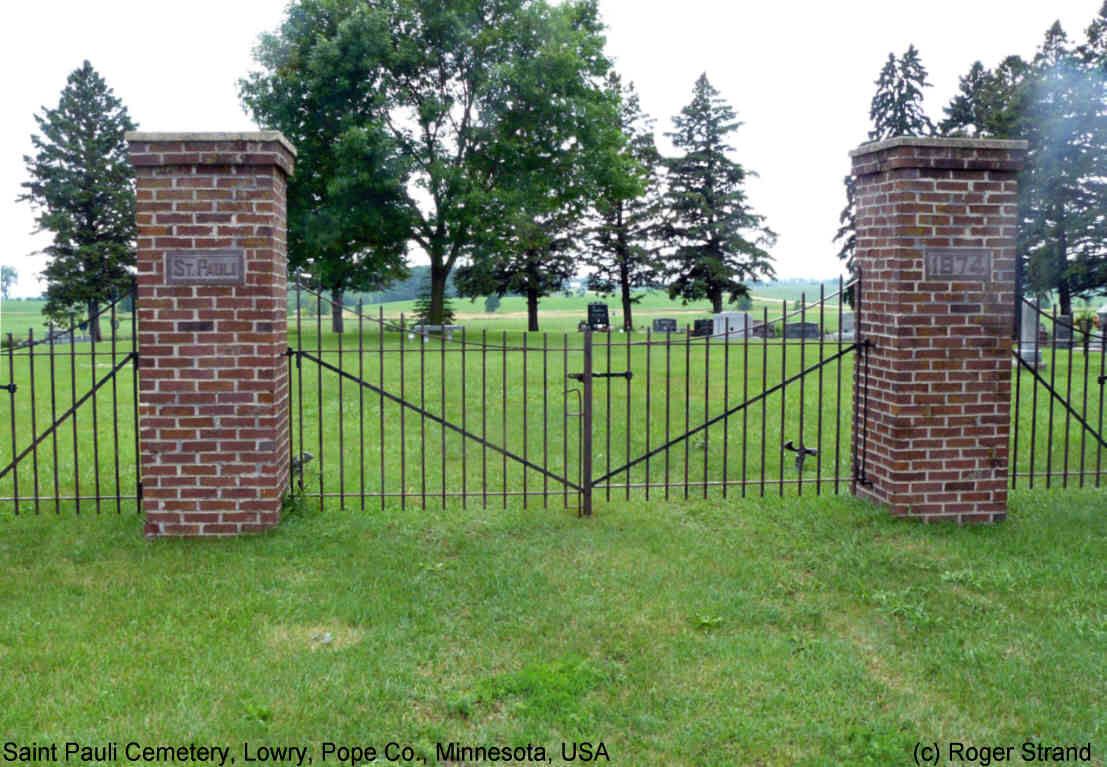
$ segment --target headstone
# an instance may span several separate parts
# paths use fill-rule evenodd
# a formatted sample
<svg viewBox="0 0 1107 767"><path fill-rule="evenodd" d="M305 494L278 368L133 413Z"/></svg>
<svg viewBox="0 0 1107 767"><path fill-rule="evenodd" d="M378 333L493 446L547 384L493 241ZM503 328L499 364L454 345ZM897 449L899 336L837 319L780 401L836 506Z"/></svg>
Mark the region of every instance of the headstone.
<svg viewBox="0 0 1107 767"><path fill-rule="evenodd" d="M747 320L749 316L746 312L722 312L714 315L714 320L713 333L717 336L725 336L729 330L730 337L744 337ZM752 327L752 320L750 324Z"/></svg>
<svg viewBox="0 0 1107 767"><path fill-rule="evenodd" d="M794 322L787 325L785 329L785 338L795 339L804 338L808 338L819 339L821 331L818 323L810 322Z"/></svg>
<svg viewBox="0 0 1107 767"><path fill-rule="evenodd" d="M1056 348L1061 349L1066 349L1071 348L1073 336L1073 317L1070 315L1057 315L1055 325L1055 330ZM1051 335L1051 344L1054 337Z"/></svg>
<svg viewBox="0 0 1107 767"><path fill-rule="evenodd" d="M855 312L843 312L841 316L841 331L843 334L847 333L852 334L855 330Z"/></svg>
<svg viewBox="0 0 1107 767"><path fill-rule="evenodd" d="M1024 302L1021 306L1021 329L1019 349L1019 357L1033 368L1039 367L1041 359L1038 347L1038 314L1034 306Z"/></svg>
<svg viewBox="0 0 1107 767"><path fill-rule="evenodd" d="M751 337L760 338L774 338L777 336L777 332L772 323L763 323L757 325L752 328L750 333Z"/></svg>
<svg viewBox="0 0 1107 767"><path fill-rule="evenodd" d="M676 319L670 318L654 318L652 328L655 333L673 333L677 332L677 323Z"/></svg>
<svg viewBox="0 0 1107 767"><path fill-rule="evenodd" d="M708 337L713 334L714 326L714 320L710 319L697 319L694 322L692 335L696 337Z"/></svg>
<svg viewBox="0 0 1107 767"><path fill-rule="evenodd" d="M610 324L607 304L600 302L593 302L588 304L588 311L587 320L589 327L593 330L607 329Z"/></svg>

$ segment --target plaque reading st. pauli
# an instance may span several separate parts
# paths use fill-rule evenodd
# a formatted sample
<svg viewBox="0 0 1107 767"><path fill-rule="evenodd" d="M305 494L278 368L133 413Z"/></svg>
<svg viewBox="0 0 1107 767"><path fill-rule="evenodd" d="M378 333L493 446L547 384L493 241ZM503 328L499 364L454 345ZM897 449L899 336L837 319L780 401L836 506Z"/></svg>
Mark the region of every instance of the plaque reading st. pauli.
<svg viewBox="0 0 1107 767"><path fill-rule="evenodd" d="M167 284L194 285L245 285L244 262L244 251L240 249L215 250L170 251L165 254L165 275Z"/></svg>
<svg viewBox="0 0 1107 767"><path fill-rule="evenodd" d="M984 248L927 248L924 252L924 280L966 280L987 282L991 280L992 266L991 250Z"/></svg>

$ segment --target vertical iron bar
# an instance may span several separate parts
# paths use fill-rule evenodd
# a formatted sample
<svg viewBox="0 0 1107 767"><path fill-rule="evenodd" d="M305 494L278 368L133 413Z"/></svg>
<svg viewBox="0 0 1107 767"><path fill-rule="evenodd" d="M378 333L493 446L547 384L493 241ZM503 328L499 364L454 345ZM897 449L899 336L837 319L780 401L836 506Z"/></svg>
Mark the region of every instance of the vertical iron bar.
<svg viewBox="0 0 1107 767"><path fill-rule="evenodd" d="M563 472L566 479L569 477L568 460L567 436L568 430L568 391L567 387L563 387L563 403L562 410L563 418L562 443ZM568 334L563 332L563 345L562 349L563 363L562 380L566 382L568 371ZM568 487L563 484L563 507L568 507Z"/></svg>
<svg viewBox="0 0 1107 767"><path fill-rule="evenodd" d="M441 416L443 420L441 427L441 453L440 457L441 467L441 491L442 509L446 507L447 490L446 483L447 461L446 429L445 422L447 414L446 409L446 375L445 371L446 361L446 332L444 328L440 335L440 377L439 381L440 391Z"/></svg>
<svg viewBox="0 0 1107 767"><path fill-rule="evenodd" d="M631 431L630 424L631 400L631 380L629 375L631 368L631 327L624 321L624 331L626 339L626 370L629 374L625 380L626 388L625 409L625 455L626 463L630 462L631 441L630 436ZM631 474L628 468L625 478L625 499L629 501L630 497L630 488Z"/></svg>
<svg viewBox="0 0 1107 767"><path fill-rule="evenodd" d="M843 319L843 306L845 301L844 286L841 274L838 281L838 311L837 334L837 350L838 356L836 362L836 419L835 442L834 487L834 492L837 496L839 491L840 459L841 413L842 409L841 402L842 353ZM855 316L855 338L857 333L856 314ZM857 406L854 401L853 407Z"/></svg>
<svg viewBox="0 0 1107 767"><path fill-rule="evenodd" d="M730 317L724 319L724 370L723 374L724 384L724 425L723 448L722 495L724 499L727 497L728 465L729 419L729 376L730 372L729 364Z"/></svg>
<svg viewBox="0 0 1107 767"><path fill-rule="evenodd" d="M667 332L665 345L666 353L666 368L665 431L665 500L668 501L670 497L670 461L671 447L667 445L670 441L671 424L671 333Z"/></svg>
<svg viewBox="0 0 1107 767"><path fill-rule="evenodd" d="M708 404L709 404L710 358L710 344L712 336L708 335L705 339L704 348L705 352L704 381L704 423L706 424L709 419ZM703 496L705 500L708 496L708 460L709 426L703 430L704 437L703 474Z"/></svg>
<svg viewBox="0 0 1107 767"><path fill-rule="evenodd" d="M1100 338L1101 348L1100 352L1099 387L1099 410L1098 433L1101 439L1103 434L1105 381L1105 360L1107 360L1107 323L1101 323ZM1096 487L1100 487L1100 480L1102 468L1102 443L1097 440Z"/></svg>
<svg viewBox="0 0 1107 767"><path fill-rule="evenodd" d="M324 508L324 464L323 441L323 429L322 368L322 364L317 364L317 407L316 411L317 421L319 473L319 506L321 513ZM322 303L321 294L316 294L317 358L322 361L322 339L321 335L322 315Z"/></svg>
<svg viewBox="0 0 1107 767"><path fill-rule="evenodd" d="M764 394L768 390L767 383L767 353L770 329L768 324L767 305L763 307L763 322L762 327L763 331L762 344L762 396L761 401L762 419L761 428L760 497L765 497L766 483L766 469L765 465L767 428L767 412L768 396Z"/></svg>
<svg viewBox="0 0 1107 767"><path fill-rule="evenodd" d="M1083 386L1082 409L1081 417L1084 423L1087 423L1087 401L1088 379L1090 364L1088 357L1089 347L1089 337L1091 330L1089 326L1089 331L1084 333L1083 346L1083 373ZM1086 449L1086 441L1085 428L1079 429L1081 437L1080 442L1080 458L1079 487L1084 488Z"/></svg>
<svg viewBox="0 0 1107 767"><path fill-rule="evenodd" d="M1065 438L1063 458L1063 487L1067 489L1070 444L1070 430L1072 409L1070 404L1065 411ZM1070 322L1069 330L1068 361L1066 376L1066 394L1065 399L1066 403L1071 403L1072 370L1073 350L1076 340L1076 333L1074 325Z"/></svg>
<svg viewBox="0 0 1107 767"><path fill-rule="evenodd" d="M55 514L60 514L60 499L57 438L56 389L55 377L56 373L54 343L54 327L51 321L48 326L49 363L50 375L51 423L55 425L51 432L52 440L53 475L55 508ZM136 421L136 434L137 432L137 419Z"/></svg>
<svg viewBox="0 0 1107 767"><path fill-rule="evenodd" d="M101 514L101 486L100 481L98 413L98 393L94 391L91 397L93 426L92 430L95 500L96 513ZM96 337L99 326L99 314L90 314L88 323L90 344L90 380L94 388L96 381ZM95 330L93 325L95 319Z"/></svg>
<svg viewBox="0 0 1107 767"><path fill-rule="evenodd" d="M486 444L487 438L487 404L486 400L487 376L487 328L481 328L481 365L482 369L481 384L481 400L482 404L481 411L482 444L481 449L482 475L482 508L487 508L487 448Z"/></svg>
<svg viewBox="0 0 1107 767"><path fill-rule="evenodd" d="M360 507L361 511L365 512L365 435L364 412L364 386L358 386L359 402L359 467ZM364 330L363 315L364 308L363 299L359 297L357 310L358 316L358 373L359 381L365 381L364 368L364 343L363 334Z"/></svg>
<svg viewBox="0 0 1107 767"><path fill-rule="evenodd" d="M117 514L121 514L120 470L119 461L118 415L118 399L116 375L113 371L112 375L113 443ZM112 329L111 346L111 368L115 371L117 352L117 341L116 330L117 322L116 305L119 296L115 296L110 311L110 320Z"/></svg>
<svg viewBox="0 0 1107 767"><path fill-rule="evenodd" d="M401 403L399 407L400 419L400 437L401 505L402 510L406 510L407 489L406 478L406 430L405 407ZM400 312L400 330L399 339L400 399L406 401L405 368L404 354L406 345L407 335L403 312Z"/></svg>
<svg viewBox="0 0 1107 767"><path fill-rule="evenodd" d="M542 388L543 396L543 468L549 472L548 449L548 390L549 386L548 369L548 333L544 332L542 337L543 341L543 384ZM543 509L548 508L548 475L543 473Z"/></svg>
<svg viewBox="0 0 1107 767"><path fill-rule="evenodd" d="M820 281L819 323L819 345L818 358L819 362L818 389L816 464L816 495L820 495L821 489L822 428L823 420L823 375L825 312L825 293L824 284Z"/></svg>
<svg viewBox="0 0 1107 767"><path fill-rule="evenodd" d="M427 333L426 324L419 325L421 332L417 334L419 353L420 391L420 407L425 413L425 356L427 340ZM420 413L420 434L421 504L424 509L426 508L426 416Z"/></svg>
<svg viewBox="0 0 1107 767"><path fill-rule="evenodd" d="M611 466L611 379L608 375L604 380L605 385L606 403L605 411L606 431L605 437L606 441L605 453L606 457L606 473L610 474ZM611 370L611 328L609 324L606 333L606 363L605 372L609 374ZM605 483L605 500L610 501L611 478L608 478Z"/></svg>
<svg viewBox="0 0 1107 767"><path fill-rule="evenodd" d="M1016 337L1019 343L1018 356L1013 367L1015 380L1014 413L1014 426L1012 430L1012 446L1009 458L1009 471L1012 490L1017 487L1018 452L1020 417L1021 385L1022 376L1020 360L1025 359L1024 355L1027 349L1023 348L1022 319L1022 312L1023 299L1016 290L1015 303L1015 311ZM1040 354L1035 343L1035 356L1040 360ZM1033 363L1037 366L1037 360Z"/></svg>
<svg viewBox="0 0 1107 767"><path fill-rule="evenodd" d="M686 435L690 429L690 389L691 385L690 378L690 352L692 333L686 333L684 376L684 388L685 408L684 431ZM684 451L684 499L687 500L689 496L689 474L690 452L690 440L686 437L683 441Z"/></svg>
<svg viewBox="0 0 1107 767"><path fill-rule="evenodd" d="M507 390L507 333L505 329L502 333L501 358L501 420L502 446L505 451L508 447L507 414L506 404L508 395ZM506 509L508 485L507 476L507 456L503 453L501 466L502 508Z"/></svg>
<svg viewBox="0 0 1107 767"><path fill-rule="evenodd" d="M786 367L787 349L787 302L785 298L782 303L781 350L781 364L782 376L780 393L781 397L780 425L779 448L779 494L783 498L784 482L784 450L783 446L785 441L786 383L787 377Z"/></svg>
<svg viewBox="0 0 1107 767"><path fill-rule="evenodd" d="M132 281L131 290L132 336L132 387L134 438L136 505L136 511L141 512L142 489L141 476L141 462L139 428L140 424L139 413L139 370L137 346L139 331L139 326L137 318L137 281ZM51 343L51 351L53 354L53 347Z"/></svg>
<svg viewBox="0 0 1107 767"><path fill-rule="evenodd" d="M583 392L582 423L581 427L582 441L581 474L581 490L580 515L590 516L592 512L592 410L593 380L592 371L593 359L592 332L590 328L584 331L582 388Z"/></svg>
<svg viewBox="0 0 1107 767"><path fill-rule="evenodd" d="M646 346L646 364L645 393L646 402L645 413L645 451L648 456L650 450L651 402L651 390L652 386L651 369L652 343L652 328L647 325ZM645 500L649 501L650 485L650 465L653 459L647 458L645 462L644 474L645 478Z"/></svg>
<svg viewBox="0 0 1107 767"><path fill-rule="evenodd" d="M1052 450L1054 419L1054 397L1050 396L1049 402L1046 483L1047 489L1051 487L1052 473ZM1051 394L1056 392L1055 386L1057 342L1057 306L1054 304L1052 314L1053 327L1052 325L1050 387Z"/></svg>
<svg viewBox="0 0 1107 767"><path fill-rule="evenodd" d="M297 358L296 362L297 376L297 395L299 454L301 462L297 470L298 477L297 479L299 491L302 495L304 491L304 467L303 463L305 454L304 449L303 406L303 381L302 358L300 354L303 349L302 324L302 291L298 273L296 279L296 316L297 338Z"/></svg>
<svg viewBox="0 0 1107 767"><path fill-rule="evenodd" d="M461 364L462 424L463 431L467 431L467 373L466 352L467 346L466 329L463 325L461 329ZM463 508L467 508L467 439L464 435L460 436L462 464L462 502Z"/></svg>
<svg viewBox="0 0 1107 767"><path fill-rule="evenodd" d="M76 359L75 346L76 324L75 317L71 312L69 329L70 351L70 370L72 405L72 444L74 460L75 500L75 513L79 515L80 511L80 472L78 442L77 414L76 405ZM14 425L13 427L13 448L14 446Z"/></svg>
<svg viewBox="0 0 1107 767"><path fill-rule="evenodd" d="M1032 395L1032 409L1031 420L1030 453L1029 475L1028 488L1033 490L1034 484L1034 472L1036 460L1037 405L1038 391L1037 378L1031 383ZM1035 337L1039 342L1038 329L1040 322L1040 297L1035 302ZM1043 358L1039 344L1035 343L1035 347L1038 352L1039 363Z"/></svg>
<svg viewBox="0 0 1107 767"><path fill-rule="evenodd" d="M7 335L8 341L9 393L10 417L11 428L12 460L14 461L18 454L16 432L16 415L14 364L14 336L10 331ZM14 512L17 517L19 513L18 464L12 467ZM74 410L74 419L77 412ZM76 438L73 443L76 445Z"/></svg>
<svg viewBox="0 0 1107 767"><path fill-rule="evenodd" d="M803 372L805 368L805 334L806 312L806 293L801 291L801 308L800 325L801 329L800 340L800 395L799 418L799 446L802 451L805 445L805 422L804 418L805 398L805 376ZM802 496L803 485L802 462L797 473L797 496Z"/></svg>
<svg viewBox="0 0 1107 767"><path fill-rule="evenodd" d="M863 477L867 478L868 437L869 433L868 422L870 346L866 341L863 348L864 365L863 414L861 472ZM863 279L862 270L858 267L858 277L855 292L857 299L857 320L855 324L856 337L860 340L860 329L863 316Z"/></svg>
<svg viewBox="0 0 1107 767"><path fill-rule="evenodd" d="M32 441L33 493L34 511L36 515L40 513L38 469L36 403L34 359L34 346L33 327L28 327L28 346L30 410ZM13 461L15 456L13 452Z"/></svg>
<svg viewBox="0 0 1107 767"><path fill-rule="evenodd" d="M345 509L344 486L344 469L346 454L344 448L344 417L343 410L344 406L343 375L343 332L337 333L338 376L338 420L339 442L338 458L340 485L340 509ZM340 314L340 320L345 308L340 304L335 307L332 299L331 304L332 312L337 308ZM322 413L319 414L322 420Z"/></svg>
<svg viewBox="0 0 1107 767"><path fill-rule="evenodd" d="M384 388L385 384L384 376L385 372L384 358L385 356L384 341L385 323L383 313L383 305L380 305L378 311L378 339L379 385L380 389L379 400L379 433L380 455L380 480L379 487L381 507L383 512L386 502L385 494L386 488L386 462L385 418L384 414L385 408Z"/></svg>
<svg viewBox="0 0 1107 767"><path fill-rule="evenodd" d="M742 371L743 390L742 401L748 404L749 369L748 365L749 359L749 338L750 334L749 313L744 311L743 356ZM748 406L742 408L742 475L741 497L746 497L747 465L748 421Z"/></svg>
<svg viewBox="0 0 1107 767"><path fill-rule="evenodd" d="M528 457L528 441L527 406L528 388L527 384L528 372L528 332L524 332L522 336L522 434L523 445L522 456L525 462ZM522 469L522 477L523 505L524 511L528 506L528 484L527 469L524 462Z"/></svg>

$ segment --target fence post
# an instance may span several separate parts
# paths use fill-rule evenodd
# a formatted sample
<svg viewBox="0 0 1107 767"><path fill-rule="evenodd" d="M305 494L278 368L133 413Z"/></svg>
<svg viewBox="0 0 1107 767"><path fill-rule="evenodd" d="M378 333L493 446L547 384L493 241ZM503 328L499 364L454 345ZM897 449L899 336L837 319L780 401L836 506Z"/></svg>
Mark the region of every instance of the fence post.
<svg viewBox="0 0 1107 767"><path fill-rule="evenodd" d="M593 364L592 331L589 327L584 332L582 385L582 424L581 494L580 515L590 516L592 512L592 444Z"/></svg>
<svg viewBox="0 0 1107 767"><path fill-rule="evenodd" d="M296 151L280 133L128 133L130 160L136 169L137 283L140 449L146 536L213 536L259 531L279 524L290 472L288 397L285 212L287 179L291 175Z"/></svg>
<svg viewBox="0 0 1107 767"><path fill-rule="evenodd" d="M1011 386L1011 335L1015 280L1018 171L1023 165L1027 142L1001 140L898 137L862 145L851 153L857 188L856 265L864 271L865 310L859 313L858 338L866 340L866 365L855 368L855 405L867 386L867 416L853 436L855 454L864 470L864 481L855 483L855 494L888 505L894 514L918 518L992 522L1006 516Z"/></svg>

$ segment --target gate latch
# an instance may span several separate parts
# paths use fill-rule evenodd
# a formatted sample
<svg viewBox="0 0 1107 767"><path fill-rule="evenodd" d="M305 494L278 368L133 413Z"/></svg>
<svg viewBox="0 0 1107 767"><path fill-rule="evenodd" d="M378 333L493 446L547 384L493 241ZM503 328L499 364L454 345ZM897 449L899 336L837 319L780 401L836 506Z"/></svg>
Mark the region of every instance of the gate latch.
<svg viewBox="0 0 1107 767"><path fill-rule="evenodd" d="M795 463L796 471L802 474L803 464L807 455L817 456L817 450L805 447L801 444L798 448L794 444L790 439L784 446L785 449L796 453Z"/></svg>

